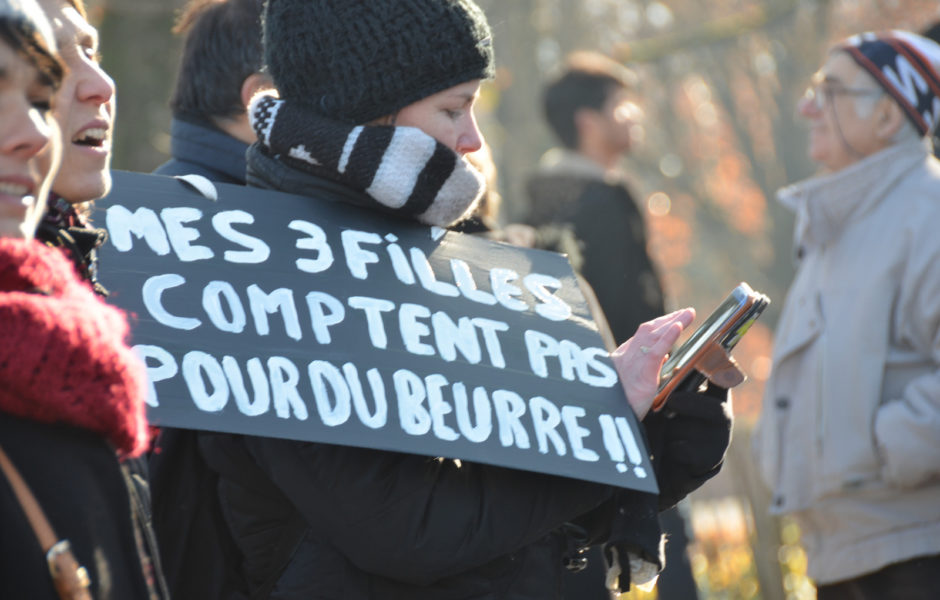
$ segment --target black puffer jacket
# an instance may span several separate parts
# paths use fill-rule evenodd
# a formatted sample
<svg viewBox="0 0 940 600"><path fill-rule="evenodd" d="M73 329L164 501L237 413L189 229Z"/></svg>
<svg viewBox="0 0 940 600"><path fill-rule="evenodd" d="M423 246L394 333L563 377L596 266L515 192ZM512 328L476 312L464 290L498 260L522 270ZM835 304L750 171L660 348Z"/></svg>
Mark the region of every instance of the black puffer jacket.
<svg viewBox="0 0 940 600"><path fill-rule="evenodd" d="M290 515L300 512L305 533L302 541L292 539L297 548L270 598L366 599L551 598L557 594L565 544L562 534L548 535L568 519L586 513L614 496L610 487L512 470L389 452L274 439L203 433L200 440L207 463L221 474L219 491L225 516L244 555L244 569L254 590L279 566L271 564L294 522Z"/></svg>

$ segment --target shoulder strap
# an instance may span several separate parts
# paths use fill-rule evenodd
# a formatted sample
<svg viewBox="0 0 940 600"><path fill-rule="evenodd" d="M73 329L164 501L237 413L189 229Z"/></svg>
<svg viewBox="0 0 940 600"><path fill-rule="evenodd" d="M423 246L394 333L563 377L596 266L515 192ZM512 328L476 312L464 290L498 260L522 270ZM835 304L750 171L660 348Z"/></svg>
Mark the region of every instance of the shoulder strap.
<svg viewBox="0 0 940 600"><path fill-rule="evenodd" d="M51 525L46 518L38 502L25 482L5 452L0 446L0 465L16 496L36 536L43 551L48 552L55 544L57 539Z"/></svg>
<svg viewBox="0 0 940 600"><path fill-rule="evenodd" d="M0 446L0 468L9 482L36 536L41 548L46 554L46 559L55 588L60 598L64 600L92 600L89 592L90 580L86 569L79 565L72 552L68 540L59 541L41 507L24 480L3 449Z"/></svg>
<svg viewBox="0 0 940 600"><path fill-rule="evenodd" d="M171 597L163 572L160 555L155 534L151 525L152 518L151 511L144 502L143 494L150 492L141 490L139 486L146 485L135 482L127 463L120 463L119 468L130 499L131 524L141 570L150 597L167 599Z"/></svg>
<svg viewBox="0 0 940 600"><path fill-rule="evenodd" d="M300 512L295 510L279 538L275 557L272 563L273 568L262 585L251 594L251 600L267 600L283 572L308 530L308 526Z"/></svg>

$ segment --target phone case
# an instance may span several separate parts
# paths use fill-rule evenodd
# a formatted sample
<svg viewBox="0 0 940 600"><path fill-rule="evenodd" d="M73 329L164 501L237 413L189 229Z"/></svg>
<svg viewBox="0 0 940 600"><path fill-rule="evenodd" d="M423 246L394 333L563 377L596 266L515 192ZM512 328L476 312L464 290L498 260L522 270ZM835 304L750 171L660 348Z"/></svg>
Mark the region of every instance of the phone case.
<svg viewBox="0 0 940 600"><path fill-rule="evenodd" d="M690 337L672 353L663 365L659 389L652 406L655 411L661 409L671 393L680 389L696 389L707 379L721 387L730 388L743 382L747 377L729 353L771 301L768 297L752 289L742 281Z"/></svg>

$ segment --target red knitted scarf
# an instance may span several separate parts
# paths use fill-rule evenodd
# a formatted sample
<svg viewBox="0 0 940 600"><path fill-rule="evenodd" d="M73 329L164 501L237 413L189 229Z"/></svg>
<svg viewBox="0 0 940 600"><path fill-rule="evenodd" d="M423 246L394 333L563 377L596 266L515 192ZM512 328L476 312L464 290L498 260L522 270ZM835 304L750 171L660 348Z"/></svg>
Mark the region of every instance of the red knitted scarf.
<svg viewBox="0 0 940 600"><path fill-rule="evenodd" d="M93 431L106 437L126 456L138 455L145 449L148 441L144 403L145 377L141 363L124 341L128 334L128 326L122 312L103 303L77 276L72 266L60 252L35 241L0 239L0 411L45 423L63 423Z"/></svg>

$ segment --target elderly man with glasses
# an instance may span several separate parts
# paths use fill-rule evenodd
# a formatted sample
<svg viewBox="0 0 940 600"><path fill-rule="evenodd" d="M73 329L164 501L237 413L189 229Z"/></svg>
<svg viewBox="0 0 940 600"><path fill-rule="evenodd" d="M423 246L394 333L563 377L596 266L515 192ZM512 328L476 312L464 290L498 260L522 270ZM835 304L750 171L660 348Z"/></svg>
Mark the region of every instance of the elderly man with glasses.
<svg viewBox="0 0 940 600"><path fill-rule="evenodd" d="M798 106L809 127L808 155L822 168L820 174L779 191L779 200L796 212L795 253L798 268L777 327L772 375L767 384L755 448L763 477L772 491L771 513L793 515L801 529L810 575L817 585L818 599L936 598L940 587L940 234L940 164L931 154L929 140L940 116L940 45L908 32L891 31L856 35L833 47Z"/></svg>

